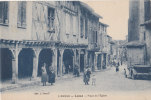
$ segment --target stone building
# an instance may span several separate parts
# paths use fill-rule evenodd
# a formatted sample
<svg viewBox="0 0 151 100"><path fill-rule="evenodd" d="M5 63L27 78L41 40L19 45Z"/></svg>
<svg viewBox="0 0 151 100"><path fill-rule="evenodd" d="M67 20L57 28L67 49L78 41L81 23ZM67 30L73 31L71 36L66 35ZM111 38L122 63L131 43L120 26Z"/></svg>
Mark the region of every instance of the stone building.
<svg viewBox="0 0 151 100"><path fill-rule="evenodd" d="M130 66L132 64L151 64L150 58L151 60L150 53L151 55L150 50L151 52L150 47L151 47L150 44L151 43L150 40L151 36L150 35L151 33L150 28L151 11L150 0L130 0L130 5L129 12L130 10L129 17L129 24L128 39L127 48L128 62L128 66Z"/></svg>
<svg viewBox="0 0 151 100"><path fill-rule="evenodd" d="M98 42L99 26L99 18L103 18L95 13L92 8L91 8L86 4L82 2L76 1L34 1L30 2L22 1L18 1L14 2L10 1L4 1L0 3L0 36L1 68L1 79L4 80L11 79L12 83L16 83L18 79L25 78L35 79L39 76L41 76L41 66L46 62L46 68L48 72L49 67L53 67L58 77L64 74L73 74L74 72L75 65L80 66L79 71L83 72L86 66L90 66L94 72L95 68L94 66L95 62L95 52L99 51L100 47Z"/></svg>
<svg viewBox="0 0 151 100"><path fill-rule="evenodd" d="M108 56L107 47L107 42L108 44L107 37L107 27L108 27L110 26L101 22L99 22L99 32L97 38L98 36L97 40L98 38L98 50L99 51L95 52L95 65L97 70L105 69L107 66L107 54Z"/></svg>

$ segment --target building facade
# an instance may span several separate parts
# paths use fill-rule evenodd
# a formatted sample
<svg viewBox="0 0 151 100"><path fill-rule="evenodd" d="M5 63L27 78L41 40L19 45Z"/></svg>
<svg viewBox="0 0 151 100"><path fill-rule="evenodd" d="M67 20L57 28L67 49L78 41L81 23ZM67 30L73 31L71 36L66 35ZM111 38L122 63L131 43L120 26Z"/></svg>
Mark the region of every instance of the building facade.
<svg viewBox="0 0 151 100"><path fill-rule="evenodd" d="M99 20L100 16L94 12L92 8L91 8L86 4L81 2L69 1L37 1L29 2L23 1L11 2L5 1L0 3L0 37L1 42L0 44L1 50L0 48L1 54L1 80L5 80L9 79L12 80L12 83L16 83L18 79L24 78L28 78L32 79L36 78L41 75L41 66L46 62L46 68L48 72L50 67L53 67L58 77L64 74L74 73L75 65L79 66L79 71L83 72L86 67L87 66L91 67L93 71L95 70L94 66L95 62L94 60L95 52L99 49L98 46L99 45L97 40L98 32Z"/></svg>
<svg viewBox="0 0 151 100"><path fill-rule="evenodd" d="M95 68L98 70L102 69L106 69L108 63L108 59L107 61L108 58L107 45L108 42L107 39L107 27L108 27L110 26L101 22L99 22L99 30L97 38L98 42L98 50L99 51L95 52Z"/></svg>

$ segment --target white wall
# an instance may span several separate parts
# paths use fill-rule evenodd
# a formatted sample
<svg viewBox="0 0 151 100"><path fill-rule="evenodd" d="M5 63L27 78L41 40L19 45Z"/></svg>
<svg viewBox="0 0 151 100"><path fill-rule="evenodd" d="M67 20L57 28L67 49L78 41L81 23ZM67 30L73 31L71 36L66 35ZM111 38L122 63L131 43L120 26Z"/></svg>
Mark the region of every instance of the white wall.
<svg viewBox="0 0 151 100"><path fill-rule="evenodd" d="M17 25L18 7L18 2L14 1L10 1L12 2L9 2L9 8L8 6L9 11L8 9L9 22L8 26L4 26L0 25L0 30L1 30L0 34L1 38L0 36L1 39L6 39L21 40L30 40L31 38L31 27L32 29L31 24L32 22L31 17L33 16L28 16L32 14L32 12L31 8L32 2L27 2L26 15L26 25L27 23L26 29L18 28Z"/></svg>

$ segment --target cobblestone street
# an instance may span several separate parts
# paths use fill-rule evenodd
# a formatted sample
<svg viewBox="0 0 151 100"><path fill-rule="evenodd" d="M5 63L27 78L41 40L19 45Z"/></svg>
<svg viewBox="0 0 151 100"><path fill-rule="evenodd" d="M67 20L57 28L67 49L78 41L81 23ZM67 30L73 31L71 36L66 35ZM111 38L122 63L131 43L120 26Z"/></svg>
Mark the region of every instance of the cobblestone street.
<svg viewBox="0 0 151 100"><path fill-rule="evenodd" d="M47 86L42 86L42 84L33 86L31 86L24 88L18 88L7 92L30 92L34 93L39 92L83 92L85 93L94 91L95 92L105 91L114 92L127 92L138 91L136 92L150 91L151 89L151 81L149 80L143 80L137 79L139 80L134 80L127 78L124 77L123 71L123 67L120 67L120 71L119 72L115 72L115 68L113 67L106 70L99 72L97 72L95 73L96 77L96 85L94 86L91 85L91 80L89 84L90 85L84 85L83 80L82 74L81 77L70 78L68 79L55 81L57 82L53 85L52 86L48 83L47 82ZM93 75L92 73L91 77Z"/></svg>

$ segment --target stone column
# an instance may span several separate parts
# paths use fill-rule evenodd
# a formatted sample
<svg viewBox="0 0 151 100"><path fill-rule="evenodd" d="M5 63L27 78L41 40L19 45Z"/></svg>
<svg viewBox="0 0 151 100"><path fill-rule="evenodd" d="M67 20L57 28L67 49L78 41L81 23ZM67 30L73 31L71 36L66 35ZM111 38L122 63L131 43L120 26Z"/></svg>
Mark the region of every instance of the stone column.
<svg viewBox="0 0 151 100"><path fill-rule="evenodd" d="M56 76L57 74L57 49L55 49L57 48L53 49L53 54L54 52L53 56L53 60L52 63L54 64L52 64L54 68Z"/></svg>
<svg viewBox="0 0 151 100"><path fill-rule="evenodd" d="M97 70L97 60L98 54L96 52L95 54L94 63L95 61L94 66L94 71Z"/></svg>
<svg viewBox="0 0 151 100"><path fill-rule="evenodd" d="M78 52L79 50L79 56L78 54L79 62L78 61L79 68L79 73L80 71L80 56L81 50L79 48Z"/></svg>
<svg viewBox="0 0 151 100"><path fill-rule="evenodd" d="M84 71L87 66L88 64L88 51L85 51L84 60Z"/></svg>
<svg viewBox="0 0 151 100"><path fill-rule="evenodd" d="M39 58L39 54L41 50L39 49L34 49L35 54L34 52L33 63L33 70L32 77L33 79L37 78L38 72L38 64Z"/></svg>
<svg viewBox="0 0 151 100"><path fill-rule="evenodd" d="M13 53L12 66L12 84L13 84L17 83L18 79L18 57L19 53L21 50L21 48L17 48L17 46L15 49L11 49L12 53Z"/></svg>
<svg viewBox="0 0 151 100"><path fill-rule="evenodd" d="M74 54L73 61L73 74L74 72L76 62L77 64L76 54L76 50L73 50Z"/></svg>
<svg viewBox="0 0 151 100"><path fill-rule="evenodd" d="M63 72L63 56L64 50L62 48L60 51L60 61L59 70L60 68L59 72L60 70L59 75L62 76Z"/></svg>

